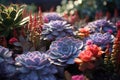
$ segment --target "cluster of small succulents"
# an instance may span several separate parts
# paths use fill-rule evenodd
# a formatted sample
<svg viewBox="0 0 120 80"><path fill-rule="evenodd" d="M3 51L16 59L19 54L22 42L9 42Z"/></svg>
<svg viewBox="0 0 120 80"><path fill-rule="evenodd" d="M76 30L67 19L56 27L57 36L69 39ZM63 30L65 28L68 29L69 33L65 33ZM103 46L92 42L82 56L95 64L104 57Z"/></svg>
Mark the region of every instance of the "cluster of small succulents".
<svg viewBox="0 0 120 80"><path fill-rule="evenodd" d="M57 20L56 21L52 21L48 23L43 25L43 27L41 35L43 40L53 41L54 40L67 36L74 36L74 31L73 33L74 30L72 26L65 21L61 21Z"/></svg>

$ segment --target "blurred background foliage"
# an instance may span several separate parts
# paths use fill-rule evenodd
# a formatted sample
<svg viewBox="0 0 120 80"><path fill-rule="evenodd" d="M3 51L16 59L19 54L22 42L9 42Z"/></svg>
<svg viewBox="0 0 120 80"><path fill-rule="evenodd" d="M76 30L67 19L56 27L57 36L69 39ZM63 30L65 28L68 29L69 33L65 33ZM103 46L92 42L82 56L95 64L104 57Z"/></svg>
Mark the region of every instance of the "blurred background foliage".
<svg viewBox="0 0 120 80"><path fill-rule="evenodd" d="M45 10L51 9L49 8L54 6L55 8L56 6L62 4L60 3L64 1L65 2L73 1L77 1L81 2L82 1L82 4L91 2L92 3L96 3L97 5L97 7L98 5L100 9L104 3L105 6L105 3L107 8L112 7L116 7L120 9L120 5L119 7L120 1L119 0L0 0L0 3L6 5L10 4L11 3L15 3L24 4L22 3L31 4L35 4L37 6L42 6L44 9Z"/></svg>
<svg viewBox="0 0 120 80"><path fill-rule="evenodd" d="M79 11L78 12L80 17L83 18L87 15L91 18L93 18L97 11L98 12L102 11L102 12L104 15L107 11L111 13L112 16L114 14L114 10L115 8L118 9L119 13L120 11L120 1L118 0L0 0L0 4L8 5L12 3L25 4L27 4L28 5L26 9L26 10L34 12L38 11L38 7L41 7L42 11L46 12L47 10L47 12L52 11L56 11L62 14L67 13L71 14L74 13L75 10Z"/></svg>

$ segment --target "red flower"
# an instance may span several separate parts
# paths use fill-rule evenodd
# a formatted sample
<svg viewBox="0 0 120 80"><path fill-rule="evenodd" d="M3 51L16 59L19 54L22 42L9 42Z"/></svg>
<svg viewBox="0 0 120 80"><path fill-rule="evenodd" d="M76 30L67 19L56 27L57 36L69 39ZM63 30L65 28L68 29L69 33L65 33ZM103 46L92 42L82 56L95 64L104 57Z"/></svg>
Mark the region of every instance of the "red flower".
<svg viewBox="0 0 120 80"><path fill-rule="evenodd" d="M93 56L93 53L89 50L85 50L83 51L79 54L79 58L83 61L87 62L92 60Z"/></svg>
<svg viewBox="0 0 120 80"><path fill-rule="evenodd" d="M87 46L86 45L86 50L90 50L92 53L94 57L98 57L102 55L102 51L101 48L96 45L92 44Z"/></svg>
<svg viewBox="0 0 120 80"><path fill-rule="evenodd" d="M119 30L120 28L120 21L116 22L116 25Z"/></svg>
<svg viewBox="0 0 120 80"><path fill-rule="evenodd" d="M9 44L11 44L11 45L15 42L19 42L17 41L19 40L14 37L9 40Z"/></svg>

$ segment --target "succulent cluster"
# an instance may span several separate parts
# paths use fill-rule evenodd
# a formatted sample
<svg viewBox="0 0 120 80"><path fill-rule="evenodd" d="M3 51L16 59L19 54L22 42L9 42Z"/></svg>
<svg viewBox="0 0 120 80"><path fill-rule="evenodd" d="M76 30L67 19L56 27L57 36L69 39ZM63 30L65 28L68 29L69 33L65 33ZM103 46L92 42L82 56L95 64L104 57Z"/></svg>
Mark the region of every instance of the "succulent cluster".
<svg viewBox="0 0 120 80"><path fill-rule="evenodd" d="M55 66L51 65L47 59L48 57L45 53L41 53L37 51L33 51L35 52L29 52L25 54L19 55L19 56L15 58L16 62L16 66L17 64L18 66L20 65L22 66L17 68L17 70L20 72L19 77L20 80L49 80L47 79L52 80L56 80L55 76L54 75L57 71Z"/></svg>
<svg viewBox="0 0 120 80"><path fill-rule="evenodd" d="M73 33L74 30L72 26L65 21L61 21L57 20L56 21L52 21L48 23L43 25L43 27L41 35L43 40L48 40L52 41L66 36L74 36L74 31Z"/></svg>
<svg viewBox="0 0 120 80"><path fill-rule="evenodd" d="M65 38L61 38L53 42L52 43L50 46L50 48L47 53L49 54L49 58L50 62L56 65L62 66L66 66L68 64L73 64L74 62L74 58L78 56L78 54L81 50L83 46L83 42L80 40L76 39L72 37L63 37Z"/></svg>

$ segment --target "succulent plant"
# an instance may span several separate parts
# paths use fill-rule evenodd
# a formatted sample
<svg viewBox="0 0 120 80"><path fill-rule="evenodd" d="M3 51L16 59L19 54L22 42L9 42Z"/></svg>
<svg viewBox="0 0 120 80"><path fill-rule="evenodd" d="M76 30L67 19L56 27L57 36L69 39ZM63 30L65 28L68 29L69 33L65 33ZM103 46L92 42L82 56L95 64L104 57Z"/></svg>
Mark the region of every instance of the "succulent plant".
<svg viewBox="0 0 120 80"><path fill-rule="evenodd" d="M15 58L16 62L17 63L15 64L19 66L20 65L22 66L17 68L17 70L20 72L19 77L20 80L56 80L55 76L54 75L57 71L55 66L50 64L48 60L47 61L48 55L44 54L46 53L41 53L37 51L33 51L35 52L29 52L25 54L19 55L19 56Z"/></svg>
<svg viewBox="0 0 120 80"><path fill-rule="evenodd" d="M28 20L28 18L24 18L22 17L22 13L25 7L25 5L18 6L17 4L11 4L11 5L7 7L1 4L0 7L0 36L8 36L12 30L17 28L21 26L27 22Z"/></svg>
<svg viewBox="0 0 120 80"><path fill-rule="evenodd" d="M101 33L112 32L110 33L115 34L117 29L116 30L116 26L112 25L114 24L104 19L99 19L101 20L98 20L88 23L88 25L84 26L90 28L91 30L91 32L103 32Z"/></svg>
<svg viewBox="0 0 120 80"><path fill-rule="evenodd" d="M63 20L63 19L58 13L52 12L50 13L45 13L44 16L44 22L47 22L59 20Z"/></svg>
<svg viewBox="0 0 120 80"><path fill-rule="evenodd" d="M107 45L112 43L114 39L114 36L107 32L108 33L101 34L103 33L95 33L91 35L90 35L89 39L93 41L93 43L98 45L102 47L103 48L107 46Z"/></svg>
<svg viewBox="0 0 120 80"><path fill-rule="evenodd" d="M83 46L83 42L80 40L76 39L72 37L63 37L65 38L61 38L51 43L49 50L47 52L49 55L49 61L54 64L56 65L65 66L68 64L73 64L74 62L74 58L77 57Z"/></svg>
<svg viewBox="0 0 120 80"><path fill-rule="evenodd" d="M41 35L43 40L51 40L49 41L53 40L58 39L62 37L69 36L74 36L74 34L73 30L74 30L72 26L65 21L61 21L57 20L56 21L52 21L48 23L43 25L43 27Z"/></svg>
<svg viewBox="0 0 120 80"><path fill-rule="evenodd" d="M16 69L14 65L14 60L12 58L12 51L8 51L10 50L1 46L0 47L0 78L9 78L14 76L16 72Z"/></svg>
<svg viewBox="0 0 120 80"><path fill-rule="evenodd" d="M0 46L0 63L5 61L9 61L9 63L12 59L12 51L11 51L7 48Z"/></svg>

